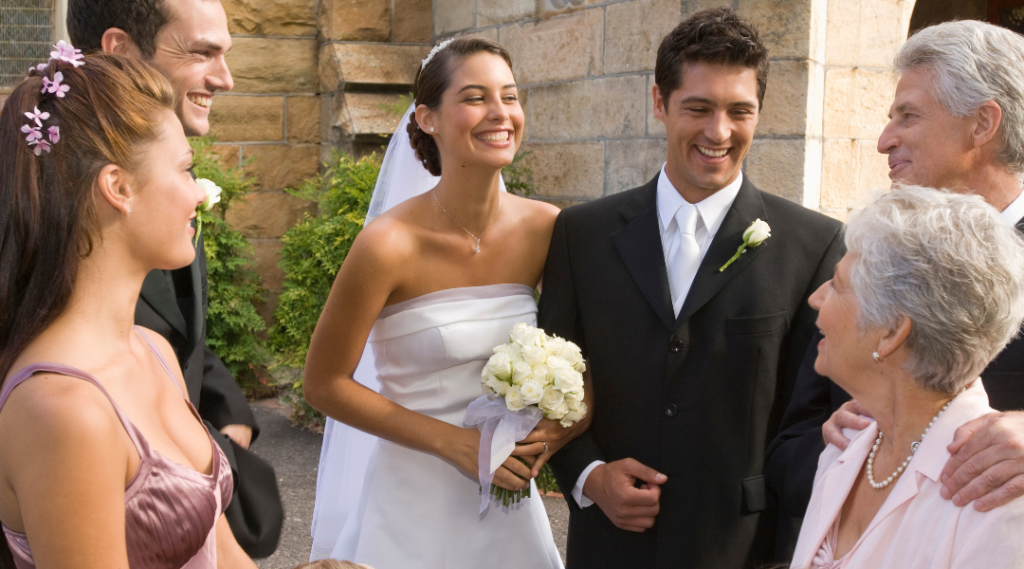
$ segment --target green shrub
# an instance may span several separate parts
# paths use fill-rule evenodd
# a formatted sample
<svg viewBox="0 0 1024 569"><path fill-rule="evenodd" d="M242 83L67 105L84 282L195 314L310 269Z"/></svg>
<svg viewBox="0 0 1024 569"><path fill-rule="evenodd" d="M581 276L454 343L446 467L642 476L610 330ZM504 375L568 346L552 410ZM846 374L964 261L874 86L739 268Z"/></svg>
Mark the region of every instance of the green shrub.
<svg viewBox="0 0 1024 569"><path fill-rule="evenodd" d="M297 189L288 191L296 196L316 203L316 213L307 215L284 234L281 265L286 275L270 337L279 365L300 369L304 364L311 337L334 280L356 236L362 228L381 164L381 158L375 154L357 160L346 154L335 151L324 175L307 180ZM288 398L293 410L292 421L315 430L321 430L324 424L324 417L307 404L301 394L302 381L301 377L291 385L294 391Z"/></svg>
<svg viewBox="0 0 1024 569"><path fill-rule="evenodd" d="M265 299L265 292L261 287L251 246L241 234L230 227L224 219L227 212L237 200L250 191L251 181L242 169L225 167L212 149L215 140L210 137L190 139L195 152L194 171L198 177L210 179L222 189L221 200L210 212L201 212L202 228L208 274L207 346L220 357L242 389L250 397L273 395L274 389L268 382L267 367L270 361L270 352L260 335L266 330L266 325L254 306Z"/></svg>

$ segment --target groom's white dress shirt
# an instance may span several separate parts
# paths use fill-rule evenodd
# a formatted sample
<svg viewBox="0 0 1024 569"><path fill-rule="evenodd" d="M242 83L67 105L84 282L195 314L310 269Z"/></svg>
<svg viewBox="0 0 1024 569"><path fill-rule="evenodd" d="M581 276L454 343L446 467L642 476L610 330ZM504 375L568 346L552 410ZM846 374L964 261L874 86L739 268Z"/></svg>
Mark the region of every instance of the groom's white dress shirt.
<svg viewBox="0 0 1024 569"><path fill-rule="evenodd" d="M1003 221L1012 226L1016 226L1016 224L1024 218L1024 191L1022 191L1015 200L1000 213L1000 216Z"/></svg>
<svg viewBox="0 0 1024 569"><path fill-rule="evenodd" d="M668 179L664 164L657 183L656 204L663 252L669 280L674 314L679 314L700 263L723 222L737 195L743 180L742 171L735 181L696 204L688 203ZM591 499L582 494L585 481L594 468L605 462L593 461L580 475L571 495L582 509L593 504Z"/></svg>

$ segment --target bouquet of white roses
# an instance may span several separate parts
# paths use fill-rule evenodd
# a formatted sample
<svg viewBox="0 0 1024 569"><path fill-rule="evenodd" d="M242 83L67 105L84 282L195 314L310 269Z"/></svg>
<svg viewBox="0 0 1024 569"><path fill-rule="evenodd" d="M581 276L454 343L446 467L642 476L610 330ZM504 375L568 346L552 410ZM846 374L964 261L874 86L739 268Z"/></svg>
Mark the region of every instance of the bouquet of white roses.
<svg viewBox="0 0 1024 569"><path fill-rule="evenodd" d="M481 486L490 485L490 494L499 498L506 506L530 495L530 487L517 491L510 491L490 484L494 472L511 453L517 441L525 437L542 418L559 421L564 429L587 416L587 407L584 401L584 385L582 373L587 369L577 344L547 334L541 329L520 322L510 331L510 342L497 346L481 373L484 396L472 403L467 411L466 424L481 424L480 478ZM486 495L480 511L486 508Z"/></svg>
<svg viewBox="0 0 1024 569"><path fill-rule="evenodd" d="M560 421L562 427L569 427L586 416L587 408L583 400L584 391L582 373L587 370L578 345L555 336L549 336L541 329L518 322L510 332L510 342L497 346L482 372L482 381L485 393L492 393L504 398L508 409L517 412L528 406L535 405L541 410L544 418Z"/></svg>

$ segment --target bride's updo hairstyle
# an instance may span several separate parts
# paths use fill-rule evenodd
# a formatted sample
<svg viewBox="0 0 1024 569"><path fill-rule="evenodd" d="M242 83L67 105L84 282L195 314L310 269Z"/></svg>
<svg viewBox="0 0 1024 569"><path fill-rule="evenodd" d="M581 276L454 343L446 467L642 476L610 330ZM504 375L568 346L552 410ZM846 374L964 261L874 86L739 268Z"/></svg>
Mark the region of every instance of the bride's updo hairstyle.
<svg viewBox="0 0 1024 569"><path fill-rule="evenodd" d="M426 65L418 71L413 88L414 101L418 105L422 104L434 111L441 105L443 94L450 85L452 73L459 61L469 56L484 52L500 56L512 69L512 59L508 51L498 44L486 39L477 37L463 37L451 41L435 52ZM441 176L441 166L439 150L433 136L421 130L414 115L408 126L410 142L423 166L434 176Z"/></svg>
<svg viewBox="0 0 1024 569"><path fill-rule="evenodd" d="M62 313L70 299L80 261L89 255L100 237L96 209L96 179L103 167L114 163L131 172L138 171L148 143L159 137L161 110L173 111L174 95L172 87L160 73L143 62L117 55L89 55L77 66L57 58L34 69L13 91L0 112L0 382L22 350ZM41 116L43 133L59 128L57 140L49 137L48 151L26 139ZM61 83L68 88L44 89L44 77L48 86Z"/></svg>

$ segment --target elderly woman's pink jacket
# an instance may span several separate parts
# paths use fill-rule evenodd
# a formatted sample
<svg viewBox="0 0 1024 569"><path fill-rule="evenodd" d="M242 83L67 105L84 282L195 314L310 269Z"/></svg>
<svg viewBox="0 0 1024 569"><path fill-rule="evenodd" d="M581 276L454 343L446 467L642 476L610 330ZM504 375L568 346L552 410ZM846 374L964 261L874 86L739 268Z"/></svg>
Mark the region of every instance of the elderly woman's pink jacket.
<svg viewBox="0 0 1024 569"><path fill-rule="evenodd" d="M956 429L967 422L992 411L980 380L975 382L973 386L955 398L929 432L905 471L899 478L887 499L855 546L844 558L843 569L864 569L1024 568L1024 499L1016 499L1009 504L986 513L976 512L972 503L962 508L940 497L940 475L950 455L945 448L953 440ZM795 551L792 568L811 568L813 560L828 532L839 515L877 436L878 426L874 422L862 431L845 431L851 442L845 452L830 444L820 457L812 494Z"/></svg>

